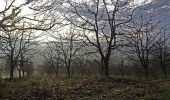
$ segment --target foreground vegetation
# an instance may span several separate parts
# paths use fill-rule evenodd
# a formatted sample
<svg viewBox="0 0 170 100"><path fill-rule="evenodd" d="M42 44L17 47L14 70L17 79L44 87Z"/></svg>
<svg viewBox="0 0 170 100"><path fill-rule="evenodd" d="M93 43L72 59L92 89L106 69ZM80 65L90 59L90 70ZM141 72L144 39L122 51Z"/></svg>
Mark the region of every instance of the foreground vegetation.
<svg viewBox="0 0 170 100"><path fill-rule="evenodd" d="M137 100L141 99L148 100L152 99L161 100L170 100L170 80L168 79L161 79L157 80L151 79L141 79L143 80L128 78L82 78L84 79L76 78L69 79L63 78L55 78L49 77L51 78L31 78L15 79L11 81L5 80L1 80L1 99L4 100L8 99L9 100L71 100L75 100L79 99L84 100L115 100Z"/></svg>

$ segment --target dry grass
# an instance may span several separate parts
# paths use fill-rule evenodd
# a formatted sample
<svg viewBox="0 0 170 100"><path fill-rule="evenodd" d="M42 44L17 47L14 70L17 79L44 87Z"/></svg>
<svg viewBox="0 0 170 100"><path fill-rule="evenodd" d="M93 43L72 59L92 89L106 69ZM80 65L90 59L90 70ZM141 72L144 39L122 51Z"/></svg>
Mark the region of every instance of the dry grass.
<svg viewBox="0 0 170 100"><path fill-rule="evenodd" d="M101 100L130 100L149 99L164 100L168 96L166 91L170 90L164 86L168 86L166 85L170 83L170 80L166 79L152 80L141 79L121 78L99 78L101 79L93 78L75 78L71 79L61 78L49 77L51 78L40 78L22 79L18 79L11 82L5 81L1 82L1 93L2 99L17 100L48 100Z"/></svg>

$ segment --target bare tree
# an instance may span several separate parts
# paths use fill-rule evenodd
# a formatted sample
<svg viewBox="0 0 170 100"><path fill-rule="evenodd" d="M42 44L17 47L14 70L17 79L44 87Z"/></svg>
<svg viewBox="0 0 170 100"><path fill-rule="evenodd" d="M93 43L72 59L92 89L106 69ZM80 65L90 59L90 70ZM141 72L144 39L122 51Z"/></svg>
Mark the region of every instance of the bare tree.
<svg viewBox="0 0 170 100"><path fill-rule="evenodd" d="M35 49L37 45L36 41L35 41L37 38L37 36L34 36L34 33L30 31L31 32L26 32L22 33L21 37L19 41L20 41L20 47L23 49L20 49L20 53L19 56L17 69L19 72L19 77L21 77L21 70L22 72L23 78L25 75L26 69L29 69L24 67L29 67L27 66L26 66L29 61L30 63L32 58L33 60L35 53L36 55L36 49ZM30 67L32 67L31 65Z"/></svg>
<svg viewBox="0 0 170 100"><path fill-rule="evenodd" d="M4 57L2 58L7 58L5 59L10 61L10 77L12 80L13 76L14 68L15 68L17 64L17 60L19 56L19 52L17 52L18 50L16 49L17 47L16 48L17 44L18 36L17 32L13 34L11 32L7 32L3 35L5 35L4 37L6 38L1 38L1 44L0 42L2 53L0 54Z"/></svg>
<svg viewBox="0 0 170 100"><path fill-rule="evenodd" d="M147 13L146 15L142 15L138 16L137 20L135 19L134 19L130 22L132 23L126 26L129 26L125 29L128 34L127 36L126 34L126 38L128 42L127 46L130 48L126 51L132 56L129 56L131 60L139 61L143 68L144 68L146 78L148 75L148 68L150 63L152 62L153 58L153 53L156 51L155 46L157 44L157 40L160 34L160 22L155 22L155 16L154 12L152 13Z"/></svg>
<svg viewBox="0 0 170 100"><path fill-rule="evenodd" d="M20 40L20 42L22 45L21 41L25 40L19 36L20 31L37 30L45 31L51 29L56 23L56 15L54 18L54 14L48 12L47 9L49 10L45 5L46 3L40 5L36 5L40 3L39 2L38 0L29 0L21 2L20 3L22 4L16 5L17 0L2 0L4 1L1 1L5 3L4 7L1 8L4 10L0 11L0 29L1 35L0 33L1 43L1 50L8 56L8 60L10 60L11 67L10 77L12 80L13 76L13 71L16 66L18 62L19 57L20 55L22 60L22 54L23 50L19 50L19 49L16 51L16 48L22 48L24 47L17 47L19 38L21 38ZM21 13L23 10L23 8L25 8L29 9L31 13L25 13L27 14ZM43 7L44 7L45 10L43 11L39 9ZM20 70L19 72L20 74L20 72L22 68L21 67L17 70ZM3 44L7 43L6 44L6 45ZM24 27L23 25L24 23ZM19 53L16 53L17 52ZM22 67L22 64L21 65Z"/></svg>
<svg viewBox="0 0 170 100"><path fill-rule="evenodd" d="M14 7L13 5L15 1L16 0L4 0L1 2L5 2L5 6L4 10L0 11L0 17L1 15L0 24L0 31L4 30L8 30L7 29L15 26L15 24L20 20L15 17L18 16L18 15L21 11L20 6L18 7ZM11 9L12 11L9 13L9 12Z"/></svg>
<svg viewBox="0 0 170 100"><path fill-rule="evenodd" d="M68 30L69 31L64 31L62 35L62 31L56 33L56 29L55 31L51 33L49 31L49 35L55 39L56 40L52 43L55 44L56 49L58 49L61 53L62 62L64 62L66 69L66 75L69 79L71 77L73 73L71 73L72 68L71 70L71 68L73 59L80 54L79 51L83 49L82 48L86 45L80 41L80 37L79 33L77 29L71 25Z"/></svg>
<svg viewBox="0 0 170 100"><path fill-rule="evenodd" d="M0 44L1 56L3 58L9 61L10 63L10 76L11 80L13 77L13 73L15 68L17 68L19 72L19 76L21 77L22 66L18 66L19 62L22 64L23 62L22 63L24 55L28 55L28 51L29 51L32 49L29 47L33 46L33 42L32 39L34 39L32 36L33 33L31 32L26 32L23 30L16 30L14 31L9 31L11 32L5 31L7 32L1 32ZM22 60L21 62L18 60Z"/></svg>
<svg viewBox="0 0 170 100"><path fill-rule="evenodd" d="M157 42L155 46L155 50L156 50L153 55L155 58L154 60L159 63L161 67L165 77L167 77L167 74L166 67L168 63L169 55L168 48L169 50L168 46L169 48L169 41L168 43L169 37L167 33L166 35L166 29L167 28L163 27L160 29L160 33L158 39L157 37Z"/></svg>
<svg viewBox="0 0 170 100"><path fill-rule="evenodd" d="M55 18L53 17L48 17L50 16L54 16L51 14L46 14L48 13L44 11L44 13L41 12L34 8L37 8L37 6L35 2L39 2L38 1L32 0L27 0L26 2L22 1L23 3L19 2L21 3L20 5L16 5L17 0L3 0L1 1L5 3L4 7L2 11L0 11L0 18L1 16L0 23L0 31L6 31L23 30L29 29L32 30L46 30L50 29L54 26ZM31 13L27 14L20 13L22 12L24 7L30 10ZM22 23L25 23L25 27L22 26ZM38 16L42 16L41 18Z"/></svg>
<svg viewBox="0 0 170 100"><path fill-rule="evenodd" d="M26 72L28 77L32 75L35 69L34 68L34 62L28 59L27 61L26 59L25 67L24 68L24 72ZM23 74L24 76L24 73Z"/></svg>
<svg viewBox="0 0 170 100"><path fill-rule="evenodd" d="M129 22L132 18L133 12L133 5L132 0L87 0L89 1L83 0L79 2L77 2L72 0L68 0L70 1L66 2L67 7L63 6L65 7L63 8L68 10L62 14L66 19L69 22L84 31L83 34L89 44L95 46L100 55L102 64L104 66L103 68L104 76L109 77L109 64L111 52L117 48L120 41L119 35L121 35L120 28L124 24Z"/></svg>
<svg viewBox="0 0 170 100"><path fill-rule="evenodd" d="M50 43L50 41L45 44L47 44L47 48L43 53L42 51L43 55L42 53L44 59L44 63L47 68L47 70L46 68L47 74L51 75L55 73L56 76L58 76L59 66L61 62L61 53L56 47L55 49L55 45L52 40Z"/></svg>

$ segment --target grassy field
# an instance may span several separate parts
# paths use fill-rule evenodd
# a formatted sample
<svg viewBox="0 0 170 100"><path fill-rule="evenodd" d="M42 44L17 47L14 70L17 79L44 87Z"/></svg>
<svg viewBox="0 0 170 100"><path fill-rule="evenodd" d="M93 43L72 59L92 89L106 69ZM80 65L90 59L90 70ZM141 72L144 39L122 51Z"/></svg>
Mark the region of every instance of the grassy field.
<svg viewBox="0 0 170 100"><path fill-rule="evenodd" d="M142 79L120 78L71 78L73 79L59 78L51 77L49 78L31 78L15 79L11 81L1 79L0 91L1 95L0 100L170 100L170 80L168 79L151 80Z"/></svg>

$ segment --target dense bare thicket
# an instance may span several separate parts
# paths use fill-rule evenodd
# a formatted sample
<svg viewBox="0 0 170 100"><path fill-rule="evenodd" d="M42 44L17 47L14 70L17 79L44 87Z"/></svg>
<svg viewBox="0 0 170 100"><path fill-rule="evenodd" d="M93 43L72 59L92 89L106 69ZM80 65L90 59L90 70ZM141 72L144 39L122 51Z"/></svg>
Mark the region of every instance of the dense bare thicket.
<svg viewBox="0 0 170 100"><path fill-rule="evenodd" d="M127 69L134 65L131 63L135 63L139 64L133 68L138 70L138 66L143 66L145 75L147 76L149 68L153 62L156 62L153 57L158 50L157 46L158 38L162 34L161 29L157 27L162 27L158 22L154 22L154 19L151 13L147 14L152 16L142 18L141 16L137 16L138 18L133 17L134 11L134 5L128 5L128 3L133 4L129 1L123 2L118 0L111 3L107 1L91 1L91 5L88 5L89 2L78 2L71 1L63 3L70 6L68 10L65 6L60 9L62 11L59 11L64 18L65 22L59 22L58 25L65 25L70 26L68 25L74 26L76 31L72 35L72 31L65 32L64 30L59 32L55 30L49 34L55 39L55 44L60 50L55 52L61 52L62 57L61 58L62 64L66 69L66 76L70 77L74 73L75 69L79 70L82 75L83 73L83 68L86 75L90 68L91 73L93 73L97 70L98 73L101 73L101 75L108 76L109 72L108 66L115 67L110 70L112 74L114 69L115 75L121 75L128 74ZM78 65L78 60L80 54L83 58L87 56L87 54L94 56L84 61L86 65L83 65L83 61L80 61L81 65ZM120 52L121 48L122 49L128 50L128 57L133 55L137 52L138 56L133 56L135 59L127 59L126 54L122 53L124 50ZM134 39L141 43L137 46L141 49L135 51L132 48L136 48L136 45L131 44L131 39ZM81 43L85 43L82 45L86 45L86 53L83 52L82 49L79 51L79 47ZM137 37L131 37L130 40L128 36L132 36L132 34L136 29ZM129 42L132 46L130 50L126 45L127 42ZM120 55L114 56L114 52L119 52L124 54ZM140 67L139 69L139 73L143 73ZM111 54L115 57L110 60ZM107 6L113 6L114 9L109 9L111 8ZM75 54L70 53L75 50ZM54 34L58 34L56 38ZM130 64L126 63L127 60ZM141 28L138 31L139 26ZM77 52L77 47L79 52ZM51 4L54 5L54 2ZM76 43L78 44L73 44ZM143 52L141 53L138 52ZM131 72L134 73L136 72Z"/></svg>
<svg viewBox="0 0 170 100"><path fill-rule="evenodd" d="M53 42L47 42L46 45L47 45L47 49L43 50L41 55L42 55L44 60L42 61L44 62L42 66L44 70L47 75L54 75L54 73L57 77L58 76L59 68L60 65L61 67L61 53L56 47L55 49L55 44L54 46Z"/></svg>
<svg viewBox="0 0 170 100"><path fill-rule="evenodd" d="M66 4L70 7L64 7L64 9L66 9L68 13L63 13L63 15L68 22L81 29L85 32L82 33L87 40L88 44L93 45L97 50L100 55L101 60L101 64L103 71L103 75L107 77L109 77L109 64L110 58L112 51L116 49L119 45L120 39L118 39L119 35L123 33L119 32L119 28L126 23L128 23L132 18L133 13L132 0L127 0L123 1L119 0L112 1L106 0L94 0L78 2L70 0L71 1L66 2Z"/></svg>
<svg viewBox="0 0 170 100"><path fill-rule="evenodd" d="M21 76L21 69L23 72L23 76L25 72L23 66L27 66L23 63L26 62L30 62L30 58L32 57L26 58L24 57L27 55L31 55L27 52L30 51L29 45L33 43L30 43L34 41L35 40L30 40L30 35L24 33L28 33L33 30L39 30L43 31L51 29L55 24L55 18L51 17L54 15L52 13L42 12L39 11L37 5L38 1L31 0L25 1L25 0L18 2L20 1L14 0L2 0L1 2L5 4L3 6L2 4L2 9L0 11L0 25L1 51L2 57L0 58L4 59L9 60L10 64L6 64L9 65L10 75L11 80L13 77L13 72L16 67L19 72L19 76ZM25 9L26 9L30 11L30 14L29 12L27 13L23 12L24 10ZM18 66L18 64L20 61L20 66ZM27 61L24 60L27 59Z"/></svg>
<svg viewBox="0 0 170 100"><path fill-rule="evenodd" d="M156 43L155 48L156 50L153 55L154 57L155 62L157 62L160 66L161 67L165 77L167 77L167 73L166 69L168 66L170 60L169 55L170 57L169 53L170 55L169 48L169 35L167 34L166 27L161 27L159 32L160 32L159 36Z"/></svg>
<svg viewBox="0 0 170 100"><path fill-rule="evenodd" d="M140 63L144 70L145 76L148 76L148 71L151 64L155 62L155 61L160 63L160 66L162 66L165 75L166 77L166 71L164 70L168 52L165 51L167 51L168 43L167 39L165 35L165 30L164 32L165 26L164 29L161 25L160 21L157 21L156 23L156 19L157 18L153 17L157 15L153 13L155 12L150 12L149 14L137 15L131 22L131 24L128 24L126 28L124 30L129 34L126 34L126 42L129 42L126 44L127 48L126 52L129 54L129 58L132 60L139 62L141 62Z"/></svg>
<svg viewBox="0 0 170 100"><path fill-rule="evenodd" d="M73 60L82 53L84 52L78 52L83 49L84 46L85 48L84 42L83 44L81 40L80 42L80 34L77 29L72 26L70 26L68 30L69 31L67 31L60 33L53 33L55 32L49 33L50 36L55 39L55 41L51 42L51 46L52 45L54 46L52 47L58 55L59 56L60 56L57 61L60 60L66 68L66 76L70 78L72 76L73 72L72 68L71 68L73 65Z"/></svg>
<svg viewBox="0 0 170 100"><path fill-rule="evenodd" d="M10 72L10 78L13 78L13 73L15 68L17 68L17 69L19 73L19 77L21 77L21 72L22 70L23 74L24 77L24 73L26 69L24 67L26 63L26 62L30 61L30 60L32 57L35 51L33 51L36 44L34 40L34 37L32 32L18 31L12 31L10 32L1 32L1 36L2 36L0 39L1 43L0 41L1 58L7 60L8 64L7 64L9 68Z"/></svg>

